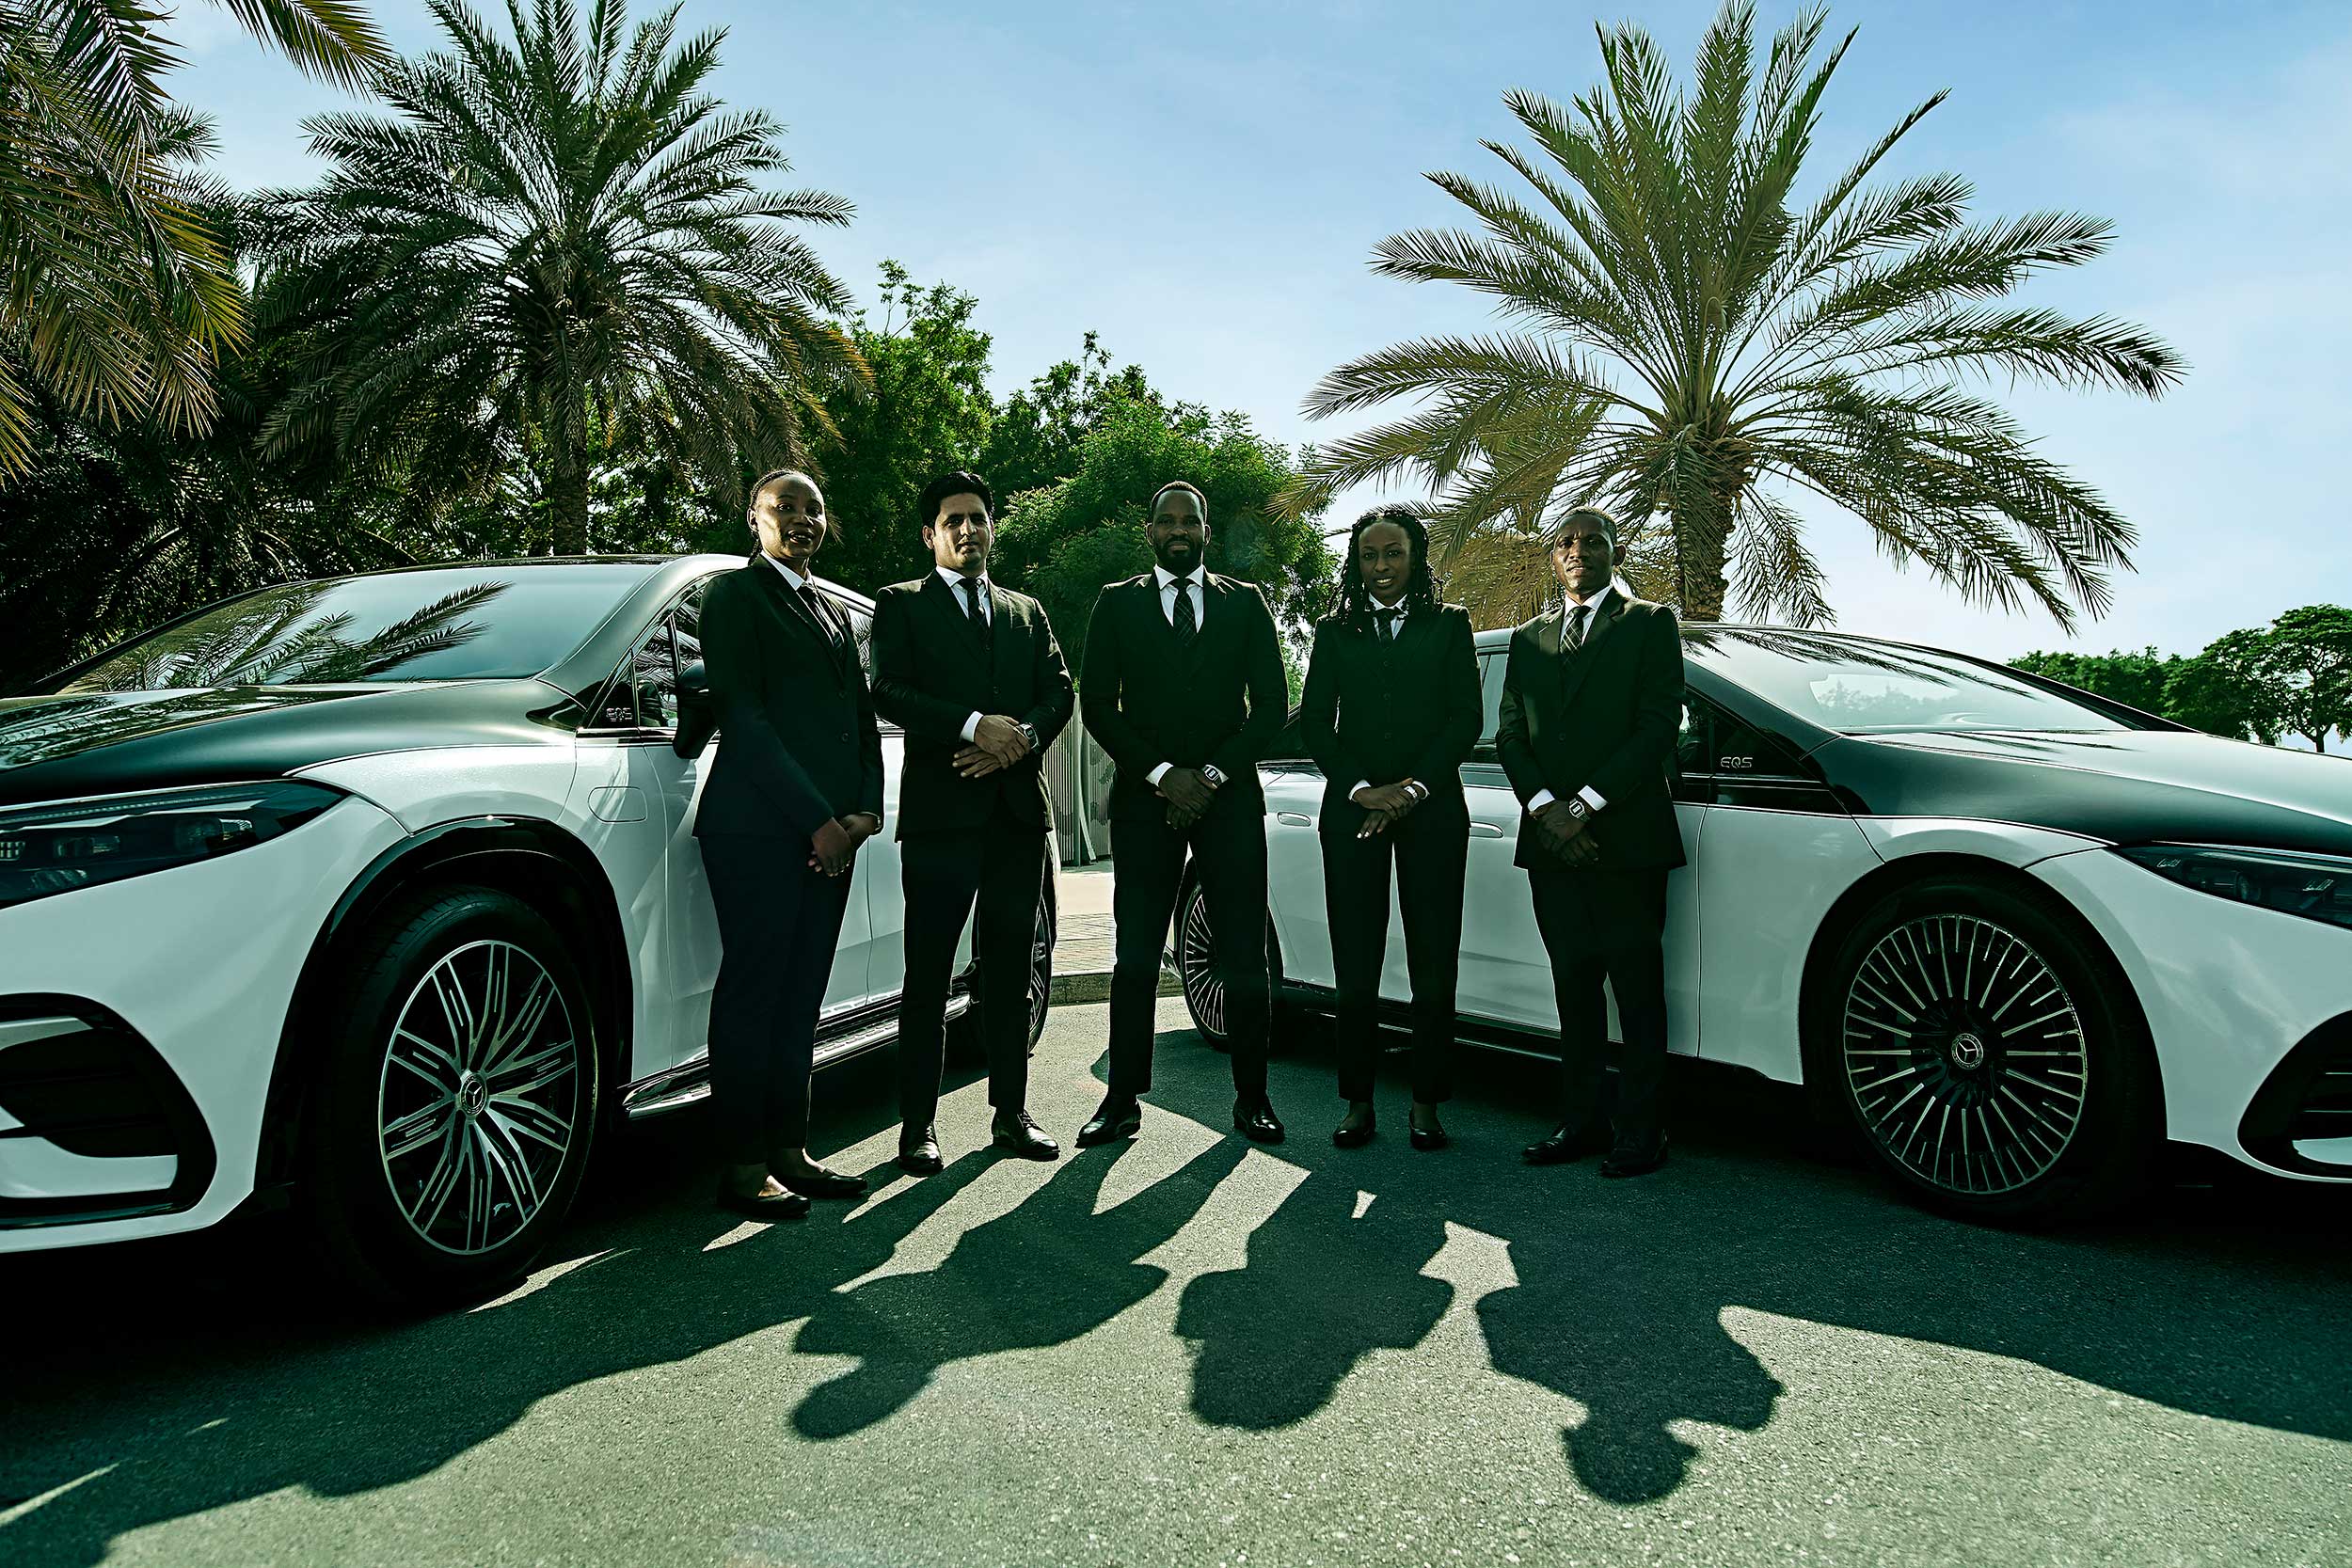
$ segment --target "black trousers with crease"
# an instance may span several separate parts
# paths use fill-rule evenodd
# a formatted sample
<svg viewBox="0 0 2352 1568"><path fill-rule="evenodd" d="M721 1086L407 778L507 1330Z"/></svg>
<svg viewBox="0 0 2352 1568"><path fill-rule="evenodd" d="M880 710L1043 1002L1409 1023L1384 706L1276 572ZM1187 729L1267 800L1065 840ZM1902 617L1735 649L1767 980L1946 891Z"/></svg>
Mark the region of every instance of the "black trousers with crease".
<svg viewBox="0 0 2352 1568"><path fill-rule="evenodd" d="M982 974L979 1025L990 1069L989 1103L998 1111L1017 1112L1025 1107L1032 942L1050 836L1041 825L1020 822L1001 809L977 830L908 832L899 841L901 883L904 898L904 984L898 1055L901 1120L907 1130L921 1130L935 1119L945 1052L945 1016L957 942L968 918L973 921L975 953Z"/></svg>
<svg viewBox="0 0 2352 1568"><path fill-rule="evenodd" d="M1392 864L1402 919L1411 992L1413 1099L1432 1104L1451 1099L1451 1071L1469 835L1468 811L1459 802L1439 798L1425 801L1380 833L1359 838L1350 827L1327 825L1321 832L1327 912L1331 938L1336 988L1340 1097L1350 1101L1373 1099L1378 1050L1379 983L1387 948Z"/></svg>
<svg viewBox="0 0 2352 1568"><path fill-rule="evenodd" d="M1623 1040L1613 1124L1618 1138L1647 1143L1661 1132L1661 1096L1668 1041L1662 947L1667 872L1661 869L1530 870L1535 917L1551 966L1561 1023L1562 1121L1583 1129L1596 1125L1609 1043L1604 979L1614 996Z"/></svg>
<svg viewBox="0 0 2352 1568"><path fill-rule="evenodd" d="M855 873L834 878L808 867L808 842L781 836L715 833L700 840L723 950L711 1001L708 1037L714 1112L723 1158L734 1164L766 1163L777 1148L804 1148L808 1129L814 1038Z"/></svg>

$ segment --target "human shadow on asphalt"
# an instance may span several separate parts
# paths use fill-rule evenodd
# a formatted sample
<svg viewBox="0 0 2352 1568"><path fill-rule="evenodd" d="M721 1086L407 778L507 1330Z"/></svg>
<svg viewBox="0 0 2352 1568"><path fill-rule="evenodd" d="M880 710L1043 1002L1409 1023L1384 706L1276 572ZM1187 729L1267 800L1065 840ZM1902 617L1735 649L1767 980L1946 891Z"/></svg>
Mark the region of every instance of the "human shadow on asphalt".
<svg viewBox="0 0 2352 1568"><path fill-rule="evenodd" d="M1535 1170L1519 1164L1518 1148L1546 1130L1555 1070L1542 1062L1465 1051L1450 1149L1418 1153L1389 1130L1365 1149L1334 1148L1324 1117L1338 1117L1327 1033L1308 1027L1274 1066L1273 1091L1292 1132L1279 1154L1310 1174L1251 1242L1244 1270L1199 1277L1186 1290L1176 1331L1200 1342L1191 1403L1204 1420L1243 1427L1283 1426L1320 1410L1356 1362L1373 1349L1411 1350L1443 1314L1450 1287L1420 1275L1448 1221L1502 1242L1518 1282L1482 1296L1474 1308L1494 1370L1575 1400L1585 1411L1561 1432L1565 1460L1582 1487L1611 1503L1647 1503L1680 1487L1696 1449L1671 1427L1681 1420L1754 1433L1772 1420L1784 1386L1724 1324L1730 1308L2006 1355L2178 1410L2329 1438L2352 1438L2352 1358L2342 1354L2343 1308L2352 1270L2334 1238L2352 1215L2347 1193L2254 1176L2153 1193L2129 1215L2083 1228L2033 1235L1965 1225L1915 1209L1867 1168L1822 1157L1799 1091L1727 1069L1677 1061L1670 1079L1677 1157L1661 1172L1629 1182L1598 1180L1596 1162ZM1188 1033L1164 1033L1157 1045L1153 1102L1216 1127L1231 1098L1225 1064ZM1402 1073L1382 1085L1383 1102L1403 1109Z"/></svg>
<svg viewBox="0 0 2352 1568"><path fill-rule="evenodd" d="M1128 1144L1076 1151L1041 1189L1009 1212L967 1229L937 1269L888 1275L828 1295L794 1344L799 1353L858 1357L858 1366L808 1393L792 1417L802 1436L830 1440L862 1431L899 1411L949 1362L1068 1342L1111 1321L1161 1288L1168 1271L1139 1260L1168 1243L1240 1162L1247 1146L1229 1138L1194 1157L1183 1168L1102 1213L1093 1212L1106 1178Z"/></svg>

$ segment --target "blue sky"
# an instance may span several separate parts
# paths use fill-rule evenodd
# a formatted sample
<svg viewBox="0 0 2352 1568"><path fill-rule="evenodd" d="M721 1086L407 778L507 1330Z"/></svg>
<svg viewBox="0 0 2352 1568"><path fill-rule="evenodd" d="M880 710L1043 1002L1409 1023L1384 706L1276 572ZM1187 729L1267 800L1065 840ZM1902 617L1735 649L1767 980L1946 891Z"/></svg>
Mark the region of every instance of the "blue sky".
<svg viewBox="0 0 2352 1568"><path fill-rule="evenodd" d="M869 299L882 258L975 293L1002 391L1073 351L1087 329L1175 396L1248 412L1265 433L1293 445L1347 428L1305 420L1299 398L1334 363L1406 337L1484 325L1470 296L1372 277L1367 255L1391 231L1455 221L1423 170L1508 175L1477 142L1512 135L1500 94L1522 86L1565 100L1599 76L1594 21L1638 20L1685 67L1712 5L1565 6L1398 3L1265 5L760 5L686 0L683 27L729 29L716 90L732 103L765 107L789 127L790 181L850 198L857 221L816 239L834 270ZM2038 286L2027 298L2150 325L2188 356L2189 380L2161 402L2026 388L2003 393L2053 456L2109 494L2141 532L2137 572L2119 578L2116 608L2070 643L2185 651L2298 603L2352 601L2343 455L2352 448L2352 8L2340 4L2006 4L1849 0L1833 8L1830 30L1860 29L1829 95L1812 168L1823 178L1937 87L1952 93L1883 166L1888 177L1948 168L1973 181L1979 218L2050 207L2092 212L2120 226L2108 257ZM262 52L211 7L189 4L175 28L191 57L174 90L218 120L222 176L245 189L310 179L300 120L348 101ZM2068 644L2047 620L1981 610L1880 560L1860 524L1819 503L1805 510L1843 627L1999 655ZM374 13L400 50L437 43L421 6L381 0ZM1761 12L1776 27L1795 8L1773 0Z"/></svg>

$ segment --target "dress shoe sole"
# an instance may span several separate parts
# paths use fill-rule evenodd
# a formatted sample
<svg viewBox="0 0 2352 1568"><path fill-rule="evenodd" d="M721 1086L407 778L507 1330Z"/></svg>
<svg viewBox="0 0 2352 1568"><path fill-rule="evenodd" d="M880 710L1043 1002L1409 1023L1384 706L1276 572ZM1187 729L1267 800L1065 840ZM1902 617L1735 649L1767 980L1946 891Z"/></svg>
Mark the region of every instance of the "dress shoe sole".
<svg viewBox="0 0 2352 1568"><path fill-rule="evenodd" d="M780 1175L777 1180L796 1194L809 1199L852 1199L863 1196L867 1190L867 1183L863 1179L846 1179L835 1181L812 1181Z"/></svg>
<svg viewBox="0 0 2352 1568"><path fill-rule="evenodd" d="M1410 1146L1417 1150L1427 1151L1440 1150L1450 1147L1452 1141L1450 1135L1444 1132L1431 1133L1414 1130L1408 1133Z"/></svg>
<svg viewBox="0 0 2352 1568"><path fill-rule="evenodd" d="M1604 1179L1618 1180L1633 1178L1652 1173L1661 1168L1668 1161L1667 1151L1662 1146L1654 1155L1634 1161L1619 1162L1613 1157L1603 1163L1599 1173Z"/></svg>
<svg viewBox="0 0 2352 1568"><path fill-rule="evenodd" d="M1282 1144L1287 1136L1284 1130L1278 1128L1270 1130L1237 1124L1234 1130L1250 1142L1270 1146Z"/></svg>
<svg viewBox="0 0 2352 1568"><path fill-rule="evenodd" d="M1369 1144L1375 1133L1373 1129L1368 1128L1360 1131L1335 1130L1331 1136L1333 1144L1337 1147L1344 1148L1361 1148Z"/></svg>
<svg viewBox="0 0 2352 1568"><path fill-rule="evenodd" d="M896 1157L896 1164L901 1171L911 1176L925 1177L939 1174L944 1168L944 1162L938 1154L930 1154L918 1156L902 1153Z"/></svg>

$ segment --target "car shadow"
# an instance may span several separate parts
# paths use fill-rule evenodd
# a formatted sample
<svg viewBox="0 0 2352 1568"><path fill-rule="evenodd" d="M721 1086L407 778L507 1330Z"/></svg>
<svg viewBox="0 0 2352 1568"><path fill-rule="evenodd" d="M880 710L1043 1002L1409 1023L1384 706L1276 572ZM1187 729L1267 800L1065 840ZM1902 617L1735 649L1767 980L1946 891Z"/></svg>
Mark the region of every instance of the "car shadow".
<svg viewBox="0 0 2352 1568"><path fill-rule="evenodd" d="M1448 1117L1457 1147L1417 1154L1391 1126L1366 1150L1332 1148L1324 1118L1339 1109L1321 1045L1278 1058L1273 1088L1294 1133L1273 1155L1306 1173L1247 1242L1244 1266L1194 1276L1178 1297L1174 1333L1194 1349L1190 1409L1218 1428L1279 1431L1314 1416L1375 1352L1411 1352L1451 1313L1472 1312L1494 1369L1583 1406L1562 1434L1564 1464L1596 1497L1631 1503L1673 1493L1692 1457L1677 1422L1757 1430L1773 1419L1783 1386L1725 1323L1741 1312L1772 1314L2010 1356L2174 1408L2336 1439L2352 1437L2352 1360L2341 1354L2345 1194L2266 1181L2175 1192L2115 1225L2049 1235L2009 1234L1947 1222L1906 1205L1869 1172L1804 1154L1798 1097L1741 1074L1675 1074L1675 1163L1639 1182L1600 1182L1590 1164L1534 1172L1517 1164L1517 1147L1539 1132L1550 1078L1539 1064L1473 1055ZM331 1497L410 1481L493 1439L564 1390L800 1323L794 1351L851 1363L774 1417L804 1439L831 1442L892 1419L949 1364L1075 1339L1159 1291L1168 1274L1150 1261L1251 1151L1229 1135L1108 1210L1094 1212L1123 1147L1073 1152L1017 1206L966 1228L936 1267L888 1273L899 1246L995 1159L975 1151L924 1182L888 1181L864 1205L822 1205L802 1224L749 1227L710 1209L707 1127L692 1116L632 1132L528 1291L473 1309L395 1323L353 1316L322 1295L279 1223L224 1235L0 1260L19 1349L0 1396L0 1554L15 1561L96 1563L127 1533L292 1488ZM1186 1031L1164 1031L1148 1125L1176 1114L1221 1128L1232 1100L1225 1064ZM888 1128L896 1100L887 1055L829 1070L814 1147L840 1148ZM1466 1229L1500 1243L1517 1278L1466 1304L1428 1268L1450 1237ZM1402 1112L1404 1087L1391 1084L1382 1109Z"/></svg>

